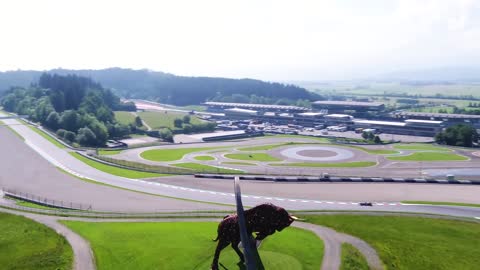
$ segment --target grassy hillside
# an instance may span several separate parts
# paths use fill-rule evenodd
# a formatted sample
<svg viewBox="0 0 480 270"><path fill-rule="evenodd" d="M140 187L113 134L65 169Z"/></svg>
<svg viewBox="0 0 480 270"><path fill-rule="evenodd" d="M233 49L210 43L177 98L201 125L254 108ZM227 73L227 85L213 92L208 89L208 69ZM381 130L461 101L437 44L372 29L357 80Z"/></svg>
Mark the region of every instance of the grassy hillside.
<svg viewBox="0 0 480 270"><path fill-rule="evenodd" d="M209 222L145 223L91 223L72 221L63 221L66 225L91 242L96 261L98 270L111 270L134 269L138 270L157 269L209 269L217 242L211 241L216 235L218 223ZM308 270L319 269L323 252L323 242L311 232L293 228L288 228L267 238L262 244L260 253L266 269L291 270L299 269ZM220 262L227 269L239 269L237 256L231 247L227 247L221 254Z"/></svg>
<svg viewBox="0 0 480 270"><path fill-rule="evenodd" d="M45 270L56 269L61 270L72 269L73 257L73 253L71 247L64 237L58 234L53 230L43 225L26 218L14 215L4 213L0 213L0 269L26 269Z"/></svg>
<svg viewBox="0 0 480 270"><path fill-rule="evenodd" d="M432 269L441 270L476 270L480 264L480 251L479 247L480 223L417 217L395 217L344 215L323 215L308 218L309 222L334 228L335 230L356 236L364 240L374 247L388 270Z"/></svg>

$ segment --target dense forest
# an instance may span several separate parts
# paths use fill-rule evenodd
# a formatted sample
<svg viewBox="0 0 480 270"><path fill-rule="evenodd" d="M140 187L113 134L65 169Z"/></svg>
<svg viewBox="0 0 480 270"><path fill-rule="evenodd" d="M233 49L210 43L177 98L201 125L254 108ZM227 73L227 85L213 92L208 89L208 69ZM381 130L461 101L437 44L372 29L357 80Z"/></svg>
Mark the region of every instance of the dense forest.
<svg viewBox="0 0 480 270"><path fill-rule="evenodd" d="M3 94L0 103L6 111L13 112L22 115L28 115L31 120L39 122L44 126L56 132L58 136L70 143L77 143L84 146L103 146L109 138L116 138L128 135L131 131L131 127L119 124L115 119L113 110L135 110L135 104L122 104L119 98L108 89L103 88L102 85L88 78L72 75L45 74L40 75L37 83L32 84L28 87L12 87Z"/></svg>
<svg viewBox="0 0 480 270"><path fill-rule="evenodd" d="M308 105L308 101L323 99L322 97L297 86L278 83L273 83L250 79L236 79L201 77L186 77L146 70L136 70L116 68L99 70L69 70L57 69L46 72L64 75L69 74L74 74L91 78L106 87L112 89L118 95L128 98L148 99L154 101L177 105L184 105L199 104L208 100L223 101L236 101L241 100L245 102L289 104ZM12 71L0 73L0 91L7 89L12 85L25 87L29 85L31 81L36 81L40 76L42 72L30 71Z"/></svg>

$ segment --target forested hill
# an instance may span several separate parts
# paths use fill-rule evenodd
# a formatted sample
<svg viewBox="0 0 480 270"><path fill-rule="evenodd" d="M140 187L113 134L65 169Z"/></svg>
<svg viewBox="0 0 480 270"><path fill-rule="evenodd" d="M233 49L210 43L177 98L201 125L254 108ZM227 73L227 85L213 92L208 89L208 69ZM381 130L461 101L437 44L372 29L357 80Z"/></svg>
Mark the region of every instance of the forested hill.
<svg viewBox="0 0 480 270"><path fill-rule="evenodd" d="M112 88L116 94L128 98L135 98L155 100L161 102L179 105L198 104L208 100L244 102L288 102L300 100L315 100L321 98L317 95L297 86L273 83L250 79L235 79L204 77L189 77L177 76L170 74L145 70L136 70L116 68L110 68L101 70L69 70L59 69L48 71L48 73L64 74L74 74L89 77L108 88ZM42 72L32 71L12 71L0 73L0 91L7 89L11 86L27 86L33 81L37 81Z"/></svg>

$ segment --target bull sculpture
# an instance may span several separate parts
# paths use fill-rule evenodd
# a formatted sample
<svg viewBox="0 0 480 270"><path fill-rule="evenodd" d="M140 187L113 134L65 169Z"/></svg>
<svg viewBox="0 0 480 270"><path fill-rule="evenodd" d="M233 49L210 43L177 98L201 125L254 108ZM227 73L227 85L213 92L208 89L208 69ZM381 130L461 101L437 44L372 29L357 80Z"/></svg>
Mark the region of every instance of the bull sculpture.
<svg viewBox="0 0 480 270"><path fill-rule="evenodd" d="M288 214L287 210L269 203L265 204L261 204L245 211L245 222L248 235L256 234L255 239L258 243L268 236L289 226L297 218ZM240 258L240 264L245 261L243 254L238 247L240 242L240 232L237 214L232 214L224 217L218 226L217 237L214 241L218 241L213 261L211 267L212 270L218 270L218 262L221 251L230 244Z"/></svg>

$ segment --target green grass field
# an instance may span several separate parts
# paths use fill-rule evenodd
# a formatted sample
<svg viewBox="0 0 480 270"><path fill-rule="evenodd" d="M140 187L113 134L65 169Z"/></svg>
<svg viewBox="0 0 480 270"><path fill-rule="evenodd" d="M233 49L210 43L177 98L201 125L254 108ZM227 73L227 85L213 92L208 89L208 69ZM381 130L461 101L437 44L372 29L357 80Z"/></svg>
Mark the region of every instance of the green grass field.
<svg viewBox="0 0 480 270"><path fill-rule="evenodd" d="M417 204L436 205L440 205L459 206L476 207L480 207L480 204L463 203L451 202L439 202L421 201L402 201L402 203L411 204Z"/></svg>
<svg viewBox="0 0 480 270"><path fill-rule="evenodd" d="M341 168L345 167L346 168L367 167L375 166L377 162L363 161L357 161L359 162L354 162L332 163L273 163L268 165L272 166L276 166L293 167L337 167Z"/></svg>
<svg viewBox="0 0 480 270"><path fill-rule="evenodd" d="M239 165L252 166L256 166L257 164L245 162L222 162L222 164L229 165Z"/></svg>
<svg viewBox="0 0 480 270"><path fill-rule="evenodd" d="M36 127L29 125L28 126L28 127L38 134L40 135L53 144L59 148L63 149L67 147L66 146L62 144L53 138L48 134L41 130Z"/></svg>
<svg viewBox="0 0 480 270"><path fill-rule="evenodd" d="M108 165L98 162L94 161L72 151L70 154L81 161L92 167L104 172L114 175L133 179L148 178L166 176L169 174L150 173L148 172L137 171L125 169L113 166Z"/></svg>
<svg viewBox="0 0 480 270"><path fill-rule="evenodd" d="M417 150L422 151L420 150L433 151L450 151L449 149L442 147L435 146L430 144L397 144L399 145L394 145L394 148L400 150Z"/></svg>
<svg viewBox="0 0 480 270"><path fill-rule="evenodd" d="M211 156L205 155L201 155L203 156L195 156L194 159L201 161L208 161L215 160L215 158Z"/></svg>
<svg viewBox="0 0 480 270"><path fill-rule="evenodd" d="M388 270L413 269L460 270L476 270L480 264L480 250L479 246L480 232L480 223L416 217L394 217L346 215L323 215L314 217L308 217L308 222L331 227L338 231L356 236L364 240L374 247Z"/></svg>
<svg viewBox="0 0 480 270"><path fill-rule="evenodd" d="M244 172L240 170L228 169L222 168L208 165L196 163L176 163L178 164L173 164L173 166L189 169L199 172L206 173L224 173L228 174L231 173L236 174L240 174Z"/></svg>
<svg viewBox="0 0 480 270"><path fill-rule="evenodd" d="M215 149L217 149L220 147L204 147L202 148L187 148L165 149L158 149L148 150L141 153L140 156L145 159L153 161L174 161L182 159L184 155L195 152L204 151Z"/></svg>
<svg viewBox="0 0 480 270"><path fill-rule="evenodd" d="M128 125L135 122L135 117L131 112L123 111L116 111L114 112L115 116L115 119L120 123L126 125Z"/></svg>
<svg viewBox="0 0 480 270"><path fill-rule="evenodd" d="M98 270L146 269L209 269L217 242L211 241L216 237L217 223L210 222L144 223L87 223L75 221L64 221L62 222L88 240L93 248ZM323 243L313 233L295 228L288 228L269 237L261 244L260 253L266 269L290 270L301 269L307 270L319 269L323 252ZM230 246L221 253L220 262L228 269L240 269L237 265L238 257Z"/></svg>
<svg viewBox="0 0 480 270"><path fill-rule="evenodd" d="M281 161L281 160L265 153L243 153L239 154L226 154L225 157L231 159L241 160L254 161L262 161L266 162L273 161Z"/></svg>
<svg viewBox="0 0 480 270"><path fill-rule="evenodd" d="M398 161L463 161L468 160L468 158L463 156L451 153L445 152L416 152L406 156L395 156L387 157L388 159Z"/></svg>
<svg viewBox="0 0 480 270"><path fill-rule="evenodd" d="M388 155L401 153L398 151L387 149L371 149L363 147L358 146L348 145L347 147L360 150L366 152L370 154L383 155Z"/></svg>
<svg viewBox="0 0 480 270"><path fill-rule="evenodd" d="M27 269L44 270L57 269L61 270L72 269L73 257L72 249L64 237L58 234L53 230L43 225L23 217L4 213L0 213L0 269Z"/></svg>
<svg viewBox="0 0 480 270"><path fill-rule="evenodd" d="M184 116L188 114L184 113L174 112L169 111L165 113L166 112L153 112L148 111L144 112L139 112L138 114L144 122L145 121L152 129L169 128L173 130L177 129L174 125L174 120L178 118L183 119ZM190 115L191 120L190 121L191 124L199 124L203 122L195 116Z"/></svg>
<svg viewBox="0 0 480 270"><path fill-rule="evenodd" d="M365 258L355 247L348 243L343 243L341 247L341 263L340 270L368 270L370 269L367 262Z"/></svg>
<svg viewBox="0 0 480 270"><path fill-rule="evenodd" d="M39 204L26 201L13 199L14 200L16 205L31 208L42 209L49 210L53 209L57 209L59 208L55 208L46 206Z"/></svg>

